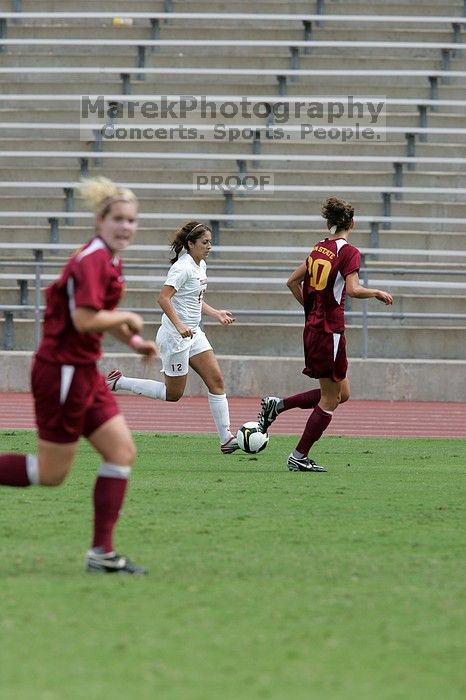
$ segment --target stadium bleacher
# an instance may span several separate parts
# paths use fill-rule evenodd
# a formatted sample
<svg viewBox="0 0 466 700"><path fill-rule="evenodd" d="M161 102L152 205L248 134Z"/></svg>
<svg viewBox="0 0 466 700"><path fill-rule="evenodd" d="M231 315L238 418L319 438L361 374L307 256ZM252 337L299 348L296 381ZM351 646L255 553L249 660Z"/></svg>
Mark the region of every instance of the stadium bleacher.
<svg viewBox="0 0 466 700"><path fill-rule="evenodd" d="M452 369L443 360L463 366L465 341L466 161L464 2L452 0L442 4L431 2L373 2L369 12L361 2L255 2L217 3L214 13L204 2L131 2L121 2L81 3L77 13L72 2L0 2L0 246L1 330L4 352L31 352L37 339L38 306L41 302L31 250L42 250L39 287L54 275L66 247L87 239L91 219L73 193L81 175L105 175L132 186L140 198L142 217L137 243L150 248L152 267L128 269L128 304L144 312L150 332L155 331L159 316L154 311L155 292L162 281L171 231L192 215L212 223L218 248L211 260L209 302L236 310L239 325L227 330L206 324L218 354L227 356L232 377L247 357L283 356L286 377L295 375L301 357L301 318L282 282L303 256L299 251L319 238L320 202L333 191L355 203L358 226L352 241L367 252L364 259L365 279L391 289L397 297L393 312L354 302L348 314L350 356L365 358L366 382L361 395L372 399L375 385L367 377L381 369L377 362L385 359L399 377L415 360L424 360L426 382L438 364L431 398L441 398L443 377ZM325 105L349 98L384 102L383 121L362 125L373 130L372 138L342 140L343 129L354 129L357 119L344 114L328 123L326 111L312 123L322 136L303 134L301 118L283 118L283 110L301 102ZM127 104L177 98L187 95L198 102L181 121L197 135L188 139L171 113L155 120L156 128L174 131L164 138L123 139L101 136L103 124L125 131L154 125L154 120L127 119ZM195 186L198 174L220 178L271 175L274 187L249 191ZM104 96L106 119L79 119L81 95ZM227 117L221 113L222 104L237 104L244 96L261 111ZM127 258L135 267L147 260L135 246ZM266 392L266 370L258 371L258 393ZM217 124L225 124L228 136L217 138ZM202 97L212 105L207 116L202 112ZM133 20L114 26L114 17ZM28 243L29 254L14 245ZM238 393L250 392L249 386L238 386ZM414 397L426 398L422 388Z"/></svg>

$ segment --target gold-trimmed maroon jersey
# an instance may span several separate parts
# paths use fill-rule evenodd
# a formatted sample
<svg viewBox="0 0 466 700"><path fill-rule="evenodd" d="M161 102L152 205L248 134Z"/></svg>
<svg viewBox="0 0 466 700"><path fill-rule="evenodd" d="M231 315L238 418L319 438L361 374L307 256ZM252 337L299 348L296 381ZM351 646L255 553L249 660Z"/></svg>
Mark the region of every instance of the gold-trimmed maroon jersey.
<svg viewBox="0 0 466 700"><path fill-rule="evenodd" d="M116 307L124 291L124 283L121 258L113 254L103 240L97 236L87 243L68 260L59 279L46 289L46 307L43 328L43 337L37 352L39 358L52 363L78 365L94 363L101 355L102 332L80 333L73 324L72 315L76 308L83 307L97 310L111 310Z"/></svg>
<svg viewBox="0 0 466 700"><path fill-rule="evenodd" d="M337 239L325 239L317 243L310 253L306 261L306 271L303 286L303 297L306 319L306 323L322 331L341 333L345 329L344 310L346 291L345 280L347 275L360 270L360 253L358 249L350 244L343 238Z"/></svg>

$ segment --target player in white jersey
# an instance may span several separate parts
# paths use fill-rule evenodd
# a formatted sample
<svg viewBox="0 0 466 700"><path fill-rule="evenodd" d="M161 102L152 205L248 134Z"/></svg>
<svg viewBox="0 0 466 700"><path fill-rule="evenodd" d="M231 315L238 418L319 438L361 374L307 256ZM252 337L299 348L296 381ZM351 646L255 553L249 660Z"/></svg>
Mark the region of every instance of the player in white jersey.
<svg viewBox="0 0 466 700"><path fill-rule="evenodd" d="M177 232L171 246L175 256L170 260L172 264L158 299L163 314L160 328L155 341L159 347L165 382L125 377L117 368L107 375L107 383L113 391L123 390L147 397L169 401L178 401L184 394L190 365L207 385L209 406L219 435L222 453L229 454L239 449L236 438L230 431L229 409L224 387L224 381L217 359L205 334L200 327L203 312L223 325L230 325L235 319L229 311L215 309L207 304L203 298L207 286L206 261L212 246L212 233L209 226L191 220ZM185 254L178 257L184 249Z"/></svg>

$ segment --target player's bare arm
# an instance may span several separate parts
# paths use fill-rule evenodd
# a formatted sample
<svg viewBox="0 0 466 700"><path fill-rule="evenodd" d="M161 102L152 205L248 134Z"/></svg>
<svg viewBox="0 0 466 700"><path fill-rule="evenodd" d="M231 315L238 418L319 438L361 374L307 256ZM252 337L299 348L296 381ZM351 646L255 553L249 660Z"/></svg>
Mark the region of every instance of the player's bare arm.
<svg viewBox="0 0 466 700"><path fill-rule="evenodd" d="M302 284L305 276L306 270L306 263L304 262L297 267L291 275L287 281L287 285L293 295L301 306L304 306L303 294L302 289Z"/></svg>
<svg viewBox="0 0 466 700"><path fill-rule="evenodd" d="M111 335L121 342L129 346L137 353L149 359L155 359L159 357L159 351L157 346L153 341L147 340L130 330L127 324L123 324L120 326L108 331Z"/></svg>
<svg viewBox="0 0 466 700"><path fill-rule="evenodd" d="M226 310L218 310L212 307L204 301L202 303L202 313L214 318L218 320L220 324L225 325L230 325L236 320L230 311Z"/></svg>
<svg viewBox="0 0 466 700"><path fill-rule="evenodd" d="M73 323L77 331L81 333L90 333L110 331L126 324L132 334L141 332L144 324L142 317L140 315L130 311L108 310L97 310L86 307L77 307L72 315Z"/></svg>
<svg viewBox="0 0 466 700"><path fill-rule="evenodd" d="M375 298L385 304L390 306L393 302L393 296L389 293L385 291L376 289L367 288L361 285L357 271L346 276L346 290L348 295L353 298L367 299L368 298Z"/></svg>
<svg viewBox="0 0 466 700"><path fill-rule="evenodd" d="M194 333L189 327L182 323L173 306L171 300L177 291L172 285L164 285L161 290L158 299L158 303L162 310L183 338L193 337Z"/></svg>

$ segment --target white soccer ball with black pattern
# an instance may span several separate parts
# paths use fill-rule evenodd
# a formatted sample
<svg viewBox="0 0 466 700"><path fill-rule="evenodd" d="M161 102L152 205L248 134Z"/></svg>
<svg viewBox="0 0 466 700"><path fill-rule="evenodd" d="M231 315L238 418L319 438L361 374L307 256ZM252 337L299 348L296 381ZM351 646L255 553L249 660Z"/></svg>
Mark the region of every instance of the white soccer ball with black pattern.
<svg viewBox="0 0 466 700"><path fill-rule="evenodd" d="M269 437L267 433L262 433L259 428L259 423L252 421L243 424L237 432L237 439L239 447L245 452L249 454L255 454L262 451L266 448L269 441Z"/></svg>

